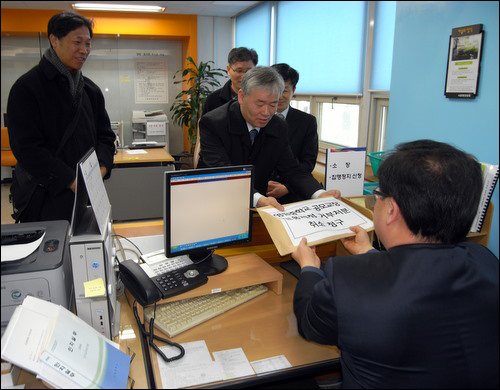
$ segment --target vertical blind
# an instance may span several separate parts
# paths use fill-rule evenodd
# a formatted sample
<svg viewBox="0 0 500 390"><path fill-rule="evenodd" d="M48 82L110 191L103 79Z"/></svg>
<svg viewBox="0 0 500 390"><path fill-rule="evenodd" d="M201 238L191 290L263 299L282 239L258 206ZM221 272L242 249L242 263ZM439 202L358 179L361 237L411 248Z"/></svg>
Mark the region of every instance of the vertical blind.
<svg viewBox="0 0 500 390"><path fill-rule="evenodd" d="M377 1L375 9L374 41L373 45L372 66L372 73L370 89L377 90L389 90L390 86L392 66L392 58L394 38L395 28L396 6L397 1Z"/></svg>
<svg viewBox="0 0 500 390"><path fill-rule="evenodd" d="M271 26L271 2L265 2L236 17L236 34L235 41L236 47L245 47L256 50L259 58L258 65L269 66L270 65L270 48Z"/></svg>
<svg viewBox="0 0 500 390"><path fill-rule="evenodd" d="M368 1L280 1L276 3L276 63L286 62L301 74L296 92L309 93L362 93L367 28ZM376 1L371 81L370 89L386 90L390 88L395 19L396 1ZM255 49L259 56L259 65L270 65L271 29L271 9L273 2L267 1L236 17L236 45Z"/></svg>
<svg viewBox="0 0 500 390"><path fill-rule="evenodd" d="M362 1L345 2L341 1L281 1L278 3L277 24L276 61L287 63L301 74L296 92L327 93L361 93L363 84L363 58L365 39L366 2Z"/></svg>

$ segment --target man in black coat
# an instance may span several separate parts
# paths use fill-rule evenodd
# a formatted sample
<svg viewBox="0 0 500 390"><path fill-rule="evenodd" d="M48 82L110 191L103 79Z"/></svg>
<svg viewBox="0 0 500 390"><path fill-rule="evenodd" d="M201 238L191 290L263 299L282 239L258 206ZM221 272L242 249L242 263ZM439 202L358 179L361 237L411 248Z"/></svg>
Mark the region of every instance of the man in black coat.
<svg viewBox="0 0 500 390"><path fill-rule="evenodd" d="M318 139L316 118L314 116L294 108L290 106L299 78L298 72L285 63L271 65L283 78L285 82L285 88L278 102L278 106L276 115L286 120L288 127L288 135L292 152L301 167L308 172L312 172L316 163L318 152ZM300 200L300 197L292 191L277 173L275 172L268 186L267 196L272 196L279 199L280 203L285 204Z"/></svg>
<svg viewBox="0 0 500 390"><path fill-rule="evenodd" d="M222 88L216 90L207 96L203 109L203 115L212 110L223 105L228 102L236 98L239 89L241 85L241 81L248 70L256 66L258 62L258 56L255 50L244 47L237 48L233 48L228 55L227 73L230 78Z"/></svg>
<svg viewBox="0 0 500 390"><path fill-rule="evenodd" d="M73 12L63 12L52 17L48 24L48 35L51 47L44 54L39 64L18 79L10 91L7 108L7 124L12 150L18 162L15 171L11 190L15 210L14 217L23 222L63 219L71 222L72 210L75 196L76 166L79 160L93 147L97 154L102 177L109 178L113 164L115 135L111 128L109 117L105 109L104 97L99 87L81 74L81 69L91 50L92 26L89 20ZM67 131L70 136L60 145ZM74 126L69 125L74 121Z"/></svg>
<svg viewBox="0 0 500 390"><path fill-rule="evenodd" d="M286 122L274 115L276 111L279 97L284 89L284 80L272 67L255 67L247 72L242 81L241 88L238 93L238 101L232 101L204 115L200 122L200 137L201 149L199 167L209 167L251 164L255 165L254 192L253 207L261 207L271 205L283 211L282 205L273 197L265 196L269 180L274 171L278 172L302 199L330 196L340 197L340 192L336 190L326 192L310 173L300 167L291 150L288 138Z"/></svg>
<svg viewBox="0 0 500 390"><path fill-rule="evenodd" d="M381 187L374 191L374 224L377 235L387 250L378 251L374 249L367 233L360 227L350 227L356 236L341 240L352 256L339 256L329 259L324 269L320 269L320 260L304 238L292 256L302 267L294 297L294 308L299 332L305 339L324 344L336 345L340 349L344 388L414 388L463 388L480 389L499 388L499 261L486 247L465 240L477 211L482 189L481 165L471 156L449 145L429 140L418 140L401 145L383 161L378 172Z"/></svg>

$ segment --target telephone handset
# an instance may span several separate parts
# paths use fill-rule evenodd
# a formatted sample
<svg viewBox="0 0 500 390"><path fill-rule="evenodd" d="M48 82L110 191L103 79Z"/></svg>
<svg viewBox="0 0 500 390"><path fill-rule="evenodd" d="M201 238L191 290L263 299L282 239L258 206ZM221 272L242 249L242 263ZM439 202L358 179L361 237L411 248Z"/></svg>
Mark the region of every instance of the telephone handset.
<svg viewBox="0 0 500 390"><path fill-rule="evenodd" d="M125 260L119 264L119 268L122 280L124 284L141 305L143 306L154 303L162 298L160 291L142 268L135 262L131 260Z"/></svg>
<svg viewBox="0 0 500 390"><path fill-rule="evenodd" d="M131 260L125 260L118 265L123 283L142 306L150 305L162 299L177 295L192 289L207 282L208 280L207 276L197 270L196 265L191 265L150 278L142 268L135 262Z"/></svg>

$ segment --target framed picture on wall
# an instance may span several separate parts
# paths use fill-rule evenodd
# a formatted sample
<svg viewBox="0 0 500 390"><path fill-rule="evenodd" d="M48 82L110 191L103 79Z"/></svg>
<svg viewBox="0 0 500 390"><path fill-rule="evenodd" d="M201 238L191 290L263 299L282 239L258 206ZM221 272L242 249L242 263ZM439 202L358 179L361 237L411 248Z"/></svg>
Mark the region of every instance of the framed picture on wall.
<svg viewBox="0 0 500 390"><path fill-rule="evenodd" d="M471 99L476 97L478 93L478 87L483 38L482 23L476 25L466 26L452 29L452 33L450 37L445 90L445 96L448 98L454 98Z"/></svg>

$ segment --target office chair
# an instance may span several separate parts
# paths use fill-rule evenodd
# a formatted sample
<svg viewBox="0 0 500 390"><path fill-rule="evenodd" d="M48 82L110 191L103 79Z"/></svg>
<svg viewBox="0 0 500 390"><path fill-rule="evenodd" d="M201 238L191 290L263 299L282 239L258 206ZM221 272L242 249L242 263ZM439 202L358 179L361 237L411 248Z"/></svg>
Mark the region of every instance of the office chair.
<svg viewBox="0 0 500 390"><path fill-rule="evenodd" d="M10 142L7 127L1 127L1 166L8 166L13 170L17 162L17 161L10 147ZM11 182L13 178L6 178L1 180L2 184Z"/></svg>

